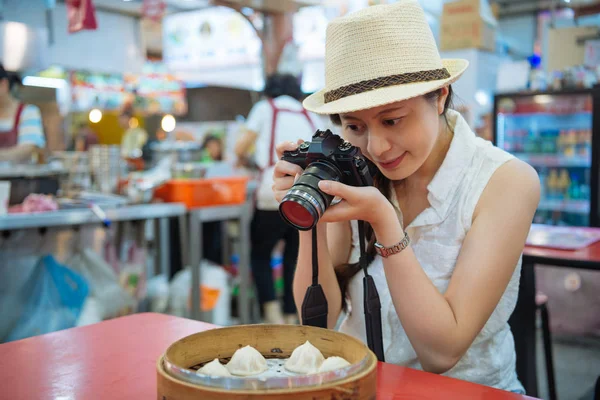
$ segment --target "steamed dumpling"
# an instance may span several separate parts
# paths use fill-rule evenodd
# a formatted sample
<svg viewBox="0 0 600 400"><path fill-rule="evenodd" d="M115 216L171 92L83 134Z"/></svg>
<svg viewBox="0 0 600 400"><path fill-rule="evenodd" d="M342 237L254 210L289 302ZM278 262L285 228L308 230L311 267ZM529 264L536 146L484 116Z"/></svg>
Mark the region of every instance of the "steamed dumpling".
<svg viewBox="0 0 600 400"><path fill-rule="evenodd" d="M231 376L231 374L225 366L220 363L219 359L215 358L214 360L206 364L196 372L200 374L212 376Z"/></svg>
<svg viewBox="0 0 600 400"><path fill-rule="evenodd" d="M352 365L348 361L341 357L335 356L331 356L324 360L319 369L318 372L322 372L331 371L342 368Z"/></svg>
<svg viewBox="0 0 600 400"><path fill-rule="evenodd" d="M259 374L267 370L268 368L266 360L256 349L248 345L237 350L232 357L230 361L226 366L226 367L231 374L241 376L247 376Z"/></svg>
<svg viewBox="0 0 600 400"><path fill-rule="evenodd" d="M292 353L290 357L285 363L285 367L288 371L307 374L317 372L324 360L324 357L320 351L307 340L303 345L297 347Z"/></svg>

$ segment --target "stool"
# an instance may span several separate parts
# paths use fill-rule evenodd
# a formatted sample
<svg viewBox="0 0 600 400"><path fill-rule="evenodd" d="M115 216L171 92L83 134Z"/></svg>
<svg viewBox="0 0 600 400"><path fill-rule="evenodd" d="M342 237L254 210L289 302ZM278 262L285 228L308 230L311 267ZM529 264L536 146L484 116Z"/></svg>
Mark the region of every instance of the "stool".
<svg viewBox="0 0 600 400"><path fill-rule="evenodd" d="M542 328L542 334L544 350L548 388L549 400L557 400L555 377L552 350L552 343L549 318L549 314L547 306L548 297L542 293L538 293L535 298L536 306L540 313Z"/></svg>

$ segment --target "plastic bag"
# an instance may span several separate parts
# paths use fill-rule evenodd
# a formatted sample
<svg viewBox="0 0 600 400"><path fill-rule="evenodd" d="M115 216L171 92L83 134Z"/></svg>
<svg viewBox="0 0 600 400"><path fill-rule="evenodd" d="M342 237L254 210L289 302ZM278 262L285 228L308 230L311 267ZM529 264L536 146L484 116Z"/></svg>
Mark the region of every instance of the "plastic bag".
<svg viewBox="0 0 600 400"><path fill-rule="evenodd" d="M99 302L93 297L88 296L85 301L83 307L76 324L77 327L89 325L101 322L103 319L103 309Z"/></svg>
<svg viewBox="0 0 600 400"><path fill-rule="evenodd" d="M231 292L229 279L229 275L224 268L205 259L201 264L202 272L202 282L200 286L200 309L205 312L212 311L212 323L222 326L230 325L231 309ZM169 292L169 313L176 316L185 317L189 317L191 310L191 267L186 267L175 275L170 283Z"/></svg>
<svg viewBox="0 0 600 400"><path fill-rule="evenodd" d="M148 281L146 295L149 305L149 310L152 312L164 313L167 309L169 300L169 285L167 276L162 274L151 278Z"/></svg>
<svg viewBox="0 0 600 400"><path fill-rule="evenodd" d="M137 230L125 225L111 231L110 236L106 241L104 247L104 259L111 267L116 274L121 287L135 299L135 303L119 315L124 315L138 310L138 303L146 298L146 251L136 244L137 240L131 236L142 234L143 230ZM116 243L120 243L118 247Z"/></svg>
<svg viewBox="0 0 600 400"><path fill-rule="evenodd" d="M89 290L87 283L82 276L66 267L61 265L51 255L46 255L39 260L34 273L25 288L27 295L27 300L22 313L15 327L6 340L11 341L74 327L76 324Z"/></svg>
<svg viewBox="0 0 600 400"><path fill-rule="evenodd" d="M68 263L71 269L80 273L88 282L90 289L90 294L97 302L100 309L99 314L102 319L112 318L123 312L123 310L134 306L136 302L134 298L122 288L114 271L109 264L104 261L101 256L96 253L90 248L86 248L75 255Z"/></svg>

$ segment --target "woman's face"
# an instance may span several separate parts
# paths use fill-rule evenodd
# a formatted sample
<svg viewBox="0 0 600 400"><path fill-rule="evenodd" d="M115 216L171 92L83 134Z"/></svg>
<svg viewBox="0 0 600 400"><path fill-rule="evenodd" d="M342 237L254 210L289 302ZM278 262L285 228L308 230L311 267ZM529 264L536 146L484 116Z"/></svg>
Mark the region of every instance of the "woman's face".
<svg viewBox="0 0 600 400"><path fill-rule="evenodd" d="M210 140L206 145L206 149L210 157L214 160L220 160L221 156L221 145L219 141L217 140Z"/></svg>
<svg viewBox="0 0 600 400"><path fill-rule="evenodd" d="M431 153L437 140L440 127L440 116L444 110L444 104L448 91L444 90L438 98L428 99L422 96L370 109L353 112L340 115L344 138L355 146L360 147L364 155L375 164L382 173L390 180L402 180L414 174L425 162Z"/></svg>

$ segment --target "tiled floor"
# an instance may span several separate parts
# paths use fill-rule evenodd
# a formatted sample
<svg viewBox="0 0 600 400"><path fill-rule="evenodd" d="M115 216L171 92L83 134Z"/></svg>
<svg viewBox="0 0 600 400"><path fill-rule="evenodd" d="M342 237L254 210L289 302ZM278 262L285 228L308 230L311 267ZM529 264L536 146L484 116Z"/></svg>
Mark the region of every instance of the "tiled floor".
<svg viewBox="0 0 600 400"><path fill-rule="evenodd" d="M562 337L553 337L553 347L554 363L558 400L593 400L593 390L596 380L600 374L600 338ZM541 336L538 341L537 360L538 368L539 396L544 399L548 399L544 357Z"/></svg>

